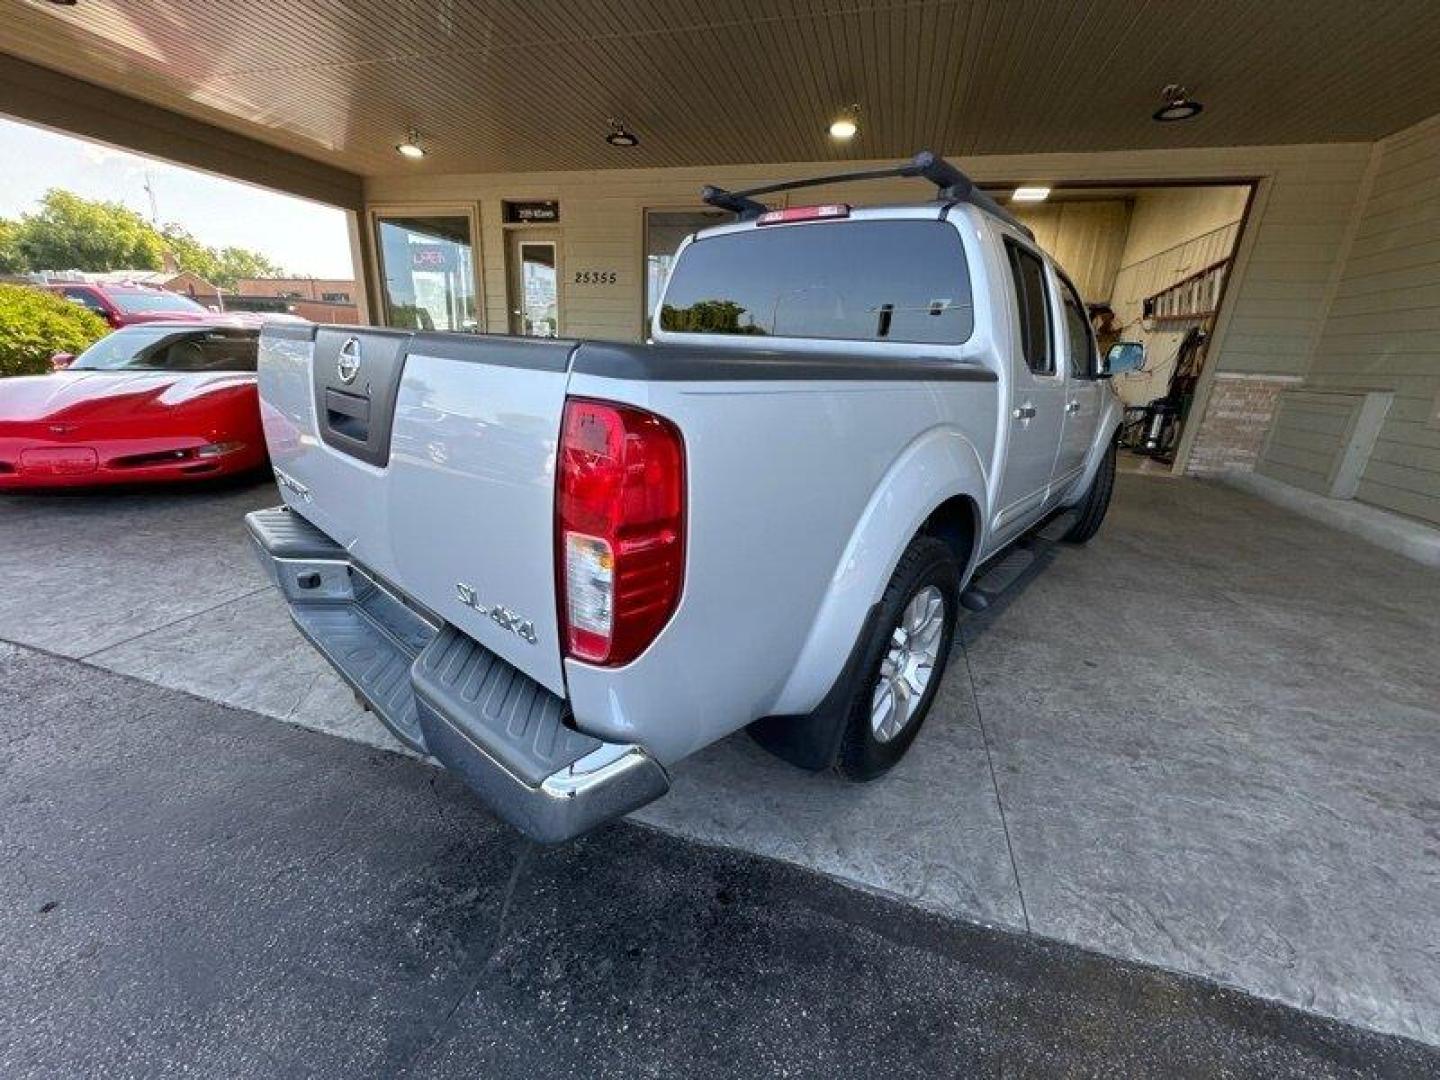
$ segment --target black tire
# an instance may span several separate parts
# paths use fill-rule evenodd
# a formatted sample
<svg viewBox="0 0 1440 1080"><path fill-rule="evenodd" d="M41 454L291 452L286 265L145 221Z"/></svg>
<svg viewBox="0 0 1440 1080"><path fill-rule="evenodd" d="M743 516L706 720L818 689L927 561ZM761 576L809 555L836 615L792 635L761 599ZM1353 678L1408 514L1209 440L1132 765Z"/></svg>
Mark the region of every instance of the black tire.
<svg viewBox="0 0 1440 1080"><path fill-rule="evenodd" d="M1080 544L1087 542L1098 532L1105 518L1112 496L1116 470L1116 447L1112 442L1083 500L1077 507L1078 516L1073 526L1063 535L1062 540L1069 543Z"/></svg>
<svg viewBox="0 0 1440 1080"><path fill-rule="evenodd" d="M884 774L901 759L922 726L939 689L953 641L958 605L961 570L949 545L931 536L916 536L902 556L881 600L879 616L874 621L848 708L845 727L835 770L848 779L867 782ZM943 603L943 625L935 664L917 705L912 706L903 727L885 741L878 737L872 724L872 708L882 664L890 650L892 639L909 605L927 586L937 588Z"/></svg>

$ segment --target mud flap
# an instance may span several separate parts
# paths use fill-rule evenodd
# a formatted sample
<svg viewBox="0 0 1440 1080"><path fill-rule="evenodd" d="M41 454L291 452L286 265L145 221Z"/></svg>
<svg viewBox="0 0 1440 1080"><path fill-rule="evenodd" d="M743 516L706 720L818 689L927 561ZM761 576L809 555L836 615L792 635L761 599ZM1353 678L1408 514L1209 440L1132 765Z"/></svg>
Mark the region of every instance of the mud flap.
<svg viewBox="0 0 1440 1080"><path fill-rule="evenodd" d="M881 604L877 602L868 612L844 668L817 708L808 714L764 717L750 724L746 729L759 745L788 763L807 770L820 771L832 767L837 760L846 724L848 709L858 682L865 675L861 669L865 652L880 612Z"/></svg>

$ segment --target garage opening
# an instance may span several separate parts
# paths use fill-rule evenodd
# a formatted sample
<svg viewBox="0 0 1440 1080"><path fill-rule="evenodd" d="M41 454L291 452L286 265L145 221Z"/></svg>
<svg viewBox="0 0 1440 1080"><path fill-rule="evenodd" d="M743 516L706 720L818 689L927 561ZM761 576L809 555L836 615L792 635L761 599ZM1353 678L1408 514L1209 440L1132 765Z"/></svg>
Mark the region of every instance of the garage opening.
<svg viewBox="0 0 1440 1080"><path fill-rule="evenodd" d="M1122 466L1147 472L1171 470L1203 371L1253 188L1249 183L1168 183L1142 186L1056 185L1029 191L1032 201L1017 200L1014 187L990 190L1035 232L1036 238L1068 271L1087 300L1101 353L1117 342L1135 342L1144 347L1140 369L1115 376L1114 385L1127 407L1121 436Z"/></svg>

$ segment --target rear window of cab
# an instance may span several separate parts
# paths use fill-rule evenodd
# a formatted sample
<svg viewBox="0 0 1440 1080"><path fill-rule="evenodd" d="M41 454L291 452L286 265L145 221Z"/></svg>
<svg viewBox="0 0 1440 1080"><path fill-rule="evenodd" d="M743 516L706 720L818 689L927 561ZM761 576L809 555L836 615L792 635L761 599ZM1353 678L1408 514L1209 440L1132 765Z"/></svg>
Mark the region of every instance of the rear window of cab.
<svg viewBox="0 0 1440 1080"><path fill-rule="evenodd" d="M939 221L889 219L835 222L756 228L709 237L690 244L678 262L661 304L660 329L672 334L721 334L919 344L961 344L971 336L974 321L970 278L960 237L952 225Z"/></svg>

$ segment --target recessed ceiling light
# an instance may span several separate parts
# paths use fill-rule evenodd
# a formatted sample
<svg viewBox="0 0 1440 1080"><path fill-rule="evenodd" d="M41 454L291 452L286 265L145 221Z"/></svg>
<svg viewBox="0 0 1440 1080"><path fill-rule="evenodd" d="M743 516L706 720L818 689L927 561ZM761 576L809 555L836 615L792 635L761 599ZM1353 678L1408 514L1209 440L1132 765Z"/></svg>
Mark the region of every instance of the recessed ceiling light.
<svg viewBox="0 0 1440 1080"><path fill-rule="evenodd" d="M396 145L396 151L407 158L416 159L424 158L426 152L420 142L420 135L412 128L407 134L405 140Z"/></svg>
<svg viewBox="0 0 1440 1080"><path fill-rule="evenodd" d="M1016 202L1026 202L1035 203L1045 201L1051 193L1051 188L1047 186L1022 186L1016 188L1012 194L1011 201Z"/></svg>
<svg viewBox="0 0 1440 1080"><path fill-rule="evenodd" d="M630 148L637 147L640 141L637 135L627 129L621 120L613 118L609 119L609 131L604 140L611 146L622 148Z"/></svg>
<svg viewBox="0 0 1440 1080"><path fill-rule="evenodd" d="M1153 114L1152 119L1158 122L1176 122L1191 119L1203 110L1202 104L1189 98L1187 89L1177 84L1166 85L1162 93L1165 104Z"/></svg>
<svg viewBox="0 0 1440 1080"><path fill-rule="evenodd" d="M855 137L858 132L858 105L854 105L833 120L828 127L828 132L831 138L841 141L847 141Z"/></svg>

